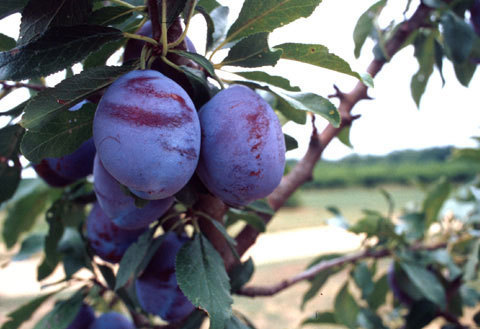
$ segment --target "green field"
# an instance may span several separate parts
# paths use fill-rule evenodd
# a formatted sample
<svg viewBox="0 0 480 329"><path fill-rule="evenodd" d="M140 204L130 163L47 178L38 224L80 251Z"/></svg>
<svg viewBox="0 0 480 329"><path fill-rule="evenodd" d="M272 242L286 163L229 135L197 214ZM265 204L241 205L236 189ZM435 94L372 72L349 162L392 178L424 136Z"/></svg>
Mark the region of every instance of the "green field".
<svg viewBox="0 0 480 329"><path fill-rule="evenodd" d="M334 216L326 208L332 206L337 207L349 222L353 222L362 217L362 209L376 210L385 213L388 211L388 204L385 198L380 192L379 188L350 187L348 188L309 190L301 190L296 193L295 197L300 206L293 208L283 208L277 213L272 222L267 228L267 232L271 232L324 225L326 220ZM413 202L421 202L423 198L423 192L415 187L410 186L391 185L381 187L391 195L395 204L395 209L397 213L407 204Z"/></svg>

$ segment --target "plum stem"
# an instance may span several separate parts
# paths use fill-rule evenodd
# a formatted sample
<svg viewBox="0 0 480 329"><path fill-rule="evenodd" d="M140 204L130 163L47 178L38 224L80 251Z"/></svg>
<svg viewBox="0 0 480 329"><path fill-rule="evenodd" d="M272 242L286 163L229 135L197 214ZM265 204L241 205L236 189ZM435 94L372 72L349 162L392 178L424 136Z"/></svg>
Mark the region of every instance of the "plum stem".
<svg viewBox="0 0 480 329"><path fill-rule="evenodd" d="M188 16L185 21L185 28L179 38L173 42L168 44L169 49L173 48L177 46L182 43L186 36L189 26L191 19L195 10L196 1L193 3L188 14Z"/></svg>
<svg viewBox="0 0 480 329"><path fill-rule="evenodd" d="M166 0L162 1L162 14L161 31L162 51L162 58L166 56L168 52L168 47L167 28L167 24L166 19L167 21L167 9Z"/></svg>
<svg viewBox="0 0 480 329"><path fill-rule="evenodd" d="M146 64L147 64L147 59L149 56L151 52L148 46L145 44L142 48L140 59L140 61L141 69L144 70L148 67L149 68Z"/></svg>
<svg viewBox="0 0 480 329"><path fill-rule="evenodd" d="M145 36L134 34L126 32L123 32L123 36L127 38L140 40L151 44L155 46L158 46L159 44L157 41L152 38Z"/></svg>

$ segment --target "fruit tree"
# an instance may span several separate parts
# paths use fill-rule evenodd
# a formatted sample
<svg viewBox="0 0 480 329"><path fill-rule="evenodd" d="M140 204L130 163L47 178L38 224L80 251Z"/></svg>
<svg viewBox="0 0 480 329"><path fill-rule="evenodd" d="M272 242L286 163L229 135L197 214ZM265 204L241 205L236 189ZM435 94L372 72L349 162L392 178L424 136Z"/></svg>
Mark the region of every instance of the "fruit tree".
<svg viewBox="0 0 480 329"><path fill-rule="evenodd" d="M352 69L349 63L321 44L292 41L274 45L269 34L299 19L308 19L315 10L322 10L322 0L244 0L237 14L230 11L235 1L197 0L1 0L0 19L19 13L21 17L18 40L0 33L0 103L18 89L30 90L30 98L0 114L0 201L2 205L2 238L9 255L2 264L42 253L36 279L41 282L63 267L64 279L48 284L50 289L8 314L1 329L18 328L40 309L50 308L34 327L55 329L146 328L255 328L255 324L234 308L232 295L267 298L304 281L309 284L300 308L320 293L329 278L343 271L341 289L336 293L332 309L298 319L298 326L312 327L333 324L350 328L421 328L433 322L443 328L468 328L480 325L479 236L479 181L461 187L461 195L446 178L428 186L419 205L394 214L390 195L384 191L389 212L367 211L353 224L345 222L339 209L330 208L344 228L363 237L361 248L355 252L320 255L301 273L264 287L249 283L255 271L253 260L242 257L296 190L311 179L314 167L333 138L348 144L350 128L360 116L351 112L359 101L372 101L368 91L383 80L374 78L402 49L414 47L418 70L411 79L411 92L417 107L434 70L442 75L442 63L451 62L458 82L468 88L480 59L480 0L405 0L403 18L384 26L378 22L393 0L365 1L370 7L359 13L353 36L355 57L373 49L374 58L362 73ZM353 90L346 92L335 86L332 96L329 90L303 91L275 71L276 64L288 61L302 62L306 70L313 65L357 81ZM290 121L312 132L306 155L293 166L286 166L285 152L297 148L299 143L281 130ZM468 213L445 216L440 212L447 199L459 194L472 207ZM454 156L479 163L479 149L457 150ZM197 20L205 28L202 44L191 36ZM59 83L48 82L52 75L61 76ZM324 130L317 127L320 120L326 122Z"/></svg>

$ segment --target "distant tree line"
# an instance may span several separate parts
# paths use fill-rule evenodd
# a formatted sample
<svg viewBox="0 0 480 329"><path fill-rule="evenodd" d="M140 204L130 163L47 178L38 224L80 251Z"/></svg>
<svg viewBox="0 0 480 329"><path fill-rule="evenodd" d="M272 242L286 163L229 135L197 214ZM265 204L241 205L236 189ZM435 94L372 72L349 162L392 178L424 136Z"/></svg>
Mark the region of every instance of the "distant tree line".
<svg viewBox="0 0 480 329"><path fill-rule="evenodd" d="M457 183L466 182L474 178L478 170L474 163L456 159L453 155L455 147L449 146L447 147L438 147L420 150L409 150L395 151L384 156L366 156L354 154L337 161L322 161L317 164L314 171L313 180L305 185L305 188L323 188L357 186L373 187L382 184L395 184L410 185L416 182L429 183L434 181L443 176ZM292 159L288 163L288 168L293 167L297 161Z"/></svg>

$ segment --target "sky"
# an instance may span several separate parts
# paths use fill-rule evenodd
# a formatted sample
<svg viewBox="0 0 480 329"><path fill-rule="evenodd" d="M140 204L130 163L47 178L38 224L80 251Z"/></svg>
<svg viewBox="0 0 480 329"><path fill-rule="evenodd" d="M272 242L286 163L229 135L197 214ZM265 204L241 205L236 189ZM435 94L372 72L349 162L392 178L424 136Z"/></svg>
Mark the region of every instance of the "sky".
<svg viewBox="0 0 480 329"><path fill-rule="evenodd" d="M354 114L361 114L361 118L353 123L351 130L351 141L354 147L350 149L336 140L331 143L324 152L324 158L332 160L354 153L365 155L382 155L396 150L424 148L451 145L458 147L471 147L476 145L471 137L480 135L480 107L477 93L480 89L480 78L478 70L468 89L456 82L452 65L448 62L444 61L444 75L447 82L443 88L439 73L434 71L418 110L410 94L410 79L419 67L413 55L413 47L408 47L397 54L382 70L375 79L375 87L368 93L375 100L358 102L353 111ZM356 72L364 73L373 56L371 52L374 43L367 42L359 59L355 58L353 54L354 45L352 36L357 18L375 1L369 0L324 0L311 16L275 30L268 39L271 47L286 42L321 44L328 47L330 51L346 60ZM285 60L281 60L277 67L266 67L267 72L289 78L293 85L299 86L302 90L316 93L325 97L334 93L334 83L344 92L351 90L358 81L354 78L313 66ZM311 132L311 124L301 125L289 123L283 127L285 132L295 137L299 143L299 149L286 153L288 158L300 158L305 152ZM200 54L204 49L206 27L201 17L197 14L188 33ZM407 0L390 1L379 22L383 26L388 25L391 19L401 19ZM0 32L13 37L18 36L19 15L14 15L0 21ZM0 103L0 111L8 109L28 97L28 93L24 90L12 94ZM233 6L229 17L233 22L240 9L241 1L225 0L219 2ZM326 124L326 120L317 119L317 127L321 130ZM54 85L62 75L55 75L48 80ZM219 53L215 60L220 61L225 54ZM418 1L413 0L412 9L416 8ZM331 100L338 106L338 100Z"/></svg>

